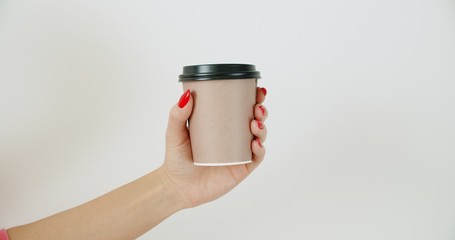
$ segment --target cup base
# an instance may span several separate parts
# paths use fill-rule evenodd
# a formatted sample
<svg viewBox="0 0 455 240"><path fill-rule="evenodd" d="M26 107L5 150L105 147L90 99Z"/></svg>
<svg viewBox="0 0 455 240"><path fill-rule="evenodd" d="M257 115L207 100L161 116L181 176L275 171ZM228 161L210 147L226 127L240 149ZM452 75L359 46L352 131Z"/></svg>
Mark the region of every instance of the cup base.
<svg viewBox="0 0 455 240"><path fill-rule="evenodd" d="M194 162L194 165L197 166L225 166L238 165L247 164L252 162L252 160L248 160L244 161L233 162L219 163L204 163Z"/></svg>

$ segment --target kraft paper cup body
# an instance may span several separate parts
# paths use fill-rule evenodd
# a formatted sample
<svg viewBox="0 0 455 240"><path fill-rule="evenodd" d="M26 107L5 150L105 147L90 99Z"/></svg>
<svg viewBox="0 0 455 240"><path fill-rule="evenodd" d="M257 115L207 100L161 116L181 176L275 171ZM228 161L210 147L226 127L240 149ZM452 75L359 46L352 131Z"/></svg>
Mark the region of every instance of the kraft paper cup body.
<svg viewBox="0 0 455 240"><path fill-rule="evenodd" d="M193 156L194 164L200 166L221 166L251 163L252 159L251 145L253 138L250 128L250 124L254 117L254 107L256 103L256 95L257 77L253 78L237 78L196 80L182 81L183 90L191 89L193 100L193 110L188 122Z"/></svg>

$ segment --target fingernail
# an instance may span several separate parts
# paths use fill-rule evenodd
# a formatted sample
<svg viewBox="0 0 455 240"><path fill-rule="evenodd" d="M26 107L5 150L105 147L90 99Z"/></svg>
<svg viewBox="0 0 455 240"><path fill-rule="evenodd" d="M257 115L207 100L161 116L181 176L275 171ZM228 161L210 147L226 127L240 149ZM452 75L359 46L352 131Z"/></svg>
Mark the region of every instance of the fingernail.
<svg viewBox="0 0 455 240"><path fill-rule="evenodd" d="M265 97L267 95L267 91L265 87L264 89L263 86L261 89Z"/></svg>
<svg viewBox="0 0 455 240"><path fill-rule="evenodd" d="M264 126L262 122L261 121L257 121L258 127L260 129L264 129Z"/></svg>
<svg viewBox="0 0 455 240"><path fill-rule="evenodd" d="M262 106L259 106L260 111L261 110L263 116L265 116L265 112L266 112L264 107L261 105Z"/></svg>
<svg viewBox="0 0 455 240"><path fill-rule="evenodd" d="M259 147L261 147L262 149L263 146L260 140L257 138L256 140L258 143Z"/></svg>
<svg viewBox="0 0 455 240"><path fill-rule="evenodd" d="M190 89L187 89L182 95L180 98L180 99L178 103L179 108L184 108L188 102L190 98Z"/></svg>

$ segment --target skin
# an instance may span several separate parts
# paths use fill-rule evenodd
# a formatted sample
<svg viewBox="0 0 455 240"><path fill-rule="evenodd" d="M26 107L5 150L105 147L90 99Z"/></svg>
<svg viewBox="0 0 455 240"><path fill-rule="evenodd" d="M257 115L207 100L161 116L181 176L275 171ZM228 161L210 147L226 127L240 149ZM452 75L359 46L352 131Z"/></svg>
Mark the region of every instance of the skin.
<svg viewBox="0 0 455 240"><path fill-rule="evenodd" d="M266 125L262 124L263 128L259 128L258 120L262 123L266 120L268 114L266 108L261 104L265 99L264 90L257 88L257 103L254 109L255 120L251 121L251 131L256 139L252 141L253 162L249 164L219 167L199 167L193 165L190 139L186 123L192 111L193 101L192 96L182 109L176 103L170 111L166 136L166 153L164 163L157 169L138 179L84 204L37 221L32 223L7 229L10 240L33 240L37 239L50 240L54 239L65 240L75 239L98 240L135 239L151 229L173 214L183 209L190 208L215 200L230 191L249 175L263 160L265 153L265 149L262 145L266 138L267 132Z"/></svg>

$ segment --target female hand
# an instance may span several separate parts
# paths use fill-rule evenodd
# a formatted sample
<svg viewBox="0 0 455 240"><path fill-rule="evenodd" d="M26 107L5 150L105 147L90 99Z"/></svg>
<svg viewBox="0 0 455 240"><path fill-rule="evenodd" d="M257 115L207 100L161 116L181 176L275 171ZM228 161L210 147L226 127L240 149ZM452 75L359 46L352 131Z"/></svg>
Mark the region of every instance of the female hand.
<svg viewBox="0 0 455 240"><path fill-rule="evenodd" d="M146 175L84 204L48 217L32 223L8 229L9 239L74 239L76 235L78 239L135 239L158 224L166 218L183 208L193 207L216 199L231 190L250 174L263 161L265 150L261 143L265 141L267 131L263 122L267 116L267 110L261 104L265 98L266 92L265 88L257 88L257 103L254 108L254 115L255 119L251 121L251 131L256 138L251 143L253 155L252 163L241 165L217 167L200 167L193 165L191 145L186 123L192 111L193 105L193 100L189 91L184 94L179 102L171 109L166 136L166 157L162 166Z"/></svg>
<svg viewBox="0 0 455 240"><path fill-rule="evenodd" d="M186 207L193 207L216 199L233 189L236 186L252 172L261 162L264 158L265 153L265 149L262 143L266 140L267 130L263 122L264 122L268 114L266 108L261 104L265 99L267 92L265 88L257 88L257 97L256 104L254 108L254 115L255 119L251 121L250 128L252 133L255 137L251 144L253 156L252 163L240 165L209 167L194 166L193 161L189 132L186 126L186 122L191 114L193 106L193 99L190 92L185 92L182 96L178 104L174 105L171 110L169 116L168 126L166 134L166 154L164 163L159 169L162 179L166 186L175 190L182 199Z"/></svg>

